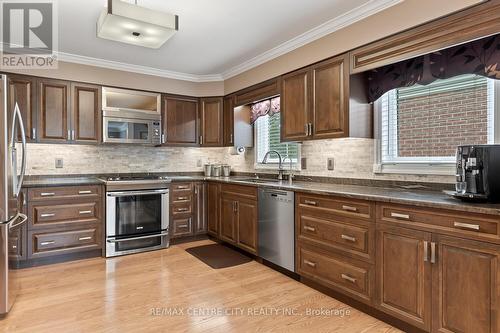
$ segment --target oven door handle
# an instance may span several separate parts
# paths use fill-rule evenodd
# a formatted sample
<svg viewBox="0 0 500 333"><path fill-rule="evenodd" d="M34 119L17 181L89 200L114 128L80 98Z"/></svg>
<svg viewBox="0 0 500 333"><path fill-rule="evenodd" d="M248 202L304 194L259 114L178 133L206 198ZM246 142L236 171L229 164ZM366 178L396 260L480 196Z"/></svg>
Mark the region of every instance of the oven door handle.
<svg viewBox="0 0 500 333"><path fill-rule="evenodd" d="M142 195L161 194L165 194L169 192L169 190L167 189L160 189L158 190L138 191L129 191L111 192L107 192L107 196L114 197L132 196L135 195Z"/></svg>
<svg viewBox="0 0 500 333"><path fill-rule="evenodd" d="M151 235L142 236L126 238L127 239L108 239L107 242L110 243L116 243L129 241L133 240L146 239L151 238L164 236L168 236L169 232L165 232L163 233Z"/></svg>

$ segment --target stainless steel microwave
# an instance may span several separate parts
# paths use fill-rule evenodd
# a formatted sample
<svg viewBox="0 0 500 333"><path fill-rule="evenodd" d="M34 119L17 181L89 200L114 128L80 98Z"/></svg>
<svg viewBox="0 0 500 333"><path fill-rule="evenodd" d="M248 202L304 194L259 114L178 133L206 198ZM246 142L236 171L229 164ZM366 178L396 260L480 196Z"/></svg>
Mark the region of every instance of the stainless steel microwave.
<svg viewBox="0 0 500 333"><path fill-rule="evenodd" d="M128 118L126 114L119 117L113 116L103 116L103 141L106 143L120 143L133 144L156 145L161 145L161 118L159 115L153 119L137 118Z"/></svg>

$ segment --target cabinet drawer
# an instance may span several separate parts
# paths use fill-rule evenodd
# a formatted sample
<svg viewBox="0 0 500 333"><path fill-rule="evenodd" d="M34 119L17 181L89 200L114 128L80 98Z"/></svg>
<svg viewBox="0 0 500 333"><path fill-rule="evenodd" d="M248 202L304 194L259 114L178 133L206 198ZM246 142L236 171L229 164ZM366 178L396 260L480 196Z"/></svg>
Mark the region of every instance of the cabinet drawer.
<svg viewBox="0 0 500 333"><path fill-rule="evenodd" d="M369 228L347 224L331 219L327 219L304 215L300 214L298 218L298 239L312 242L320 246L333 248L359 256L365 259L372 259L373 236L370 232Z"/></svg>
<svg viewBox="0 0 500 333"><path fill-rule="evenodd" d="M82 198L95 198L101 196L101 187L98 185L93 185L91 186L77 186L55 187L35 188L29 189L28 194L28 201L53 200L67 199Z"/></svg>
<svg viewBox="0 0 500 333"><path fill-rule="evenodd" d="M188 218L180 218L174 219L172 224L173 228L173 236L175 237L191 235L193 234L193 227L192 218L190 217Z"/></svg>
<svg viewBox="0 0 500 333"><path fill-rule="evenodd" d="M90 202L86 203L67 204L55 205L44 205L36 204L31 206L32 214L31 224L30 227L57 225L59 223L74 223L94 221L98 219L98 213L97 202Z"/></svg>
<svg viewBox="0 0 500 333"><path fill-rule="evenodd" d="M175 183L171 185L171 188L173 192L184 191L192 191L193 189L193 183L189 182L191 183Z"/></svg>
<svg viewBox="0 0 500 333"><path fill-rule="evenodd" d="M442 231L458 234L467 235L475 237L492 238L500 239L499 230L499 224L500 220L496 217L481 214L467 213L463 214L451 211L441 210L421 209L423 208L401 205L379 204L377 210L378 220L407 226L416 226L428 229L438 229Z"/></svg>
<svg viewBox="0 0 500 333"><path fill-rule="evenodd" d="M372 203L359 200L346 200L317 195L299 194L297 200L299 208L319 212L367 219L371 219L373 216L373 209L374 205Z"/></svg>
<svg viewBox="0 0 500 333"><path fill-rule="evenodd" d="M221 191L222 195L235 195L239 197L248 199L253 200L257 200L257 187L253 186L234 185L230 184L223 184L221 187Z"/></svg>
<svg viewBox="0 0 500 333"><path fill-rule="evenodd" d="M361 300L366 303L370 303L372 298L372 286L373 266L369 264L355 261L344 258L328 255L322 251L309 247L304 247L303 244L299 244L298 249L297 271L301 275L312 279L326 286L340 291Z"/></svg>
<svg viewBox="0 0 500 333"><path fill-rule="evenodd" d="M100 248L100 233L98 227L89 227L85 229L68 231L43 233L39 232L30 232L31 248L30 257L40 257L52 255L62 254L70 252L75 252L88 249L96 249Z"/></svg>
<svg viewBox="0 0 500 333"><path fill-rule="evenodd" d="M172 203L181 203L192 202L193 197L191 192L185 192L187 193L181 192L173 192L172 195Z"/></svg>
<svg viewBox="0 0 500 333"><path fill-rule="evenodd" d="M172 203L171 207L172 209L172 215L187 214L192 214L192 203L189 201L185 202L180 202Z"/></svg>

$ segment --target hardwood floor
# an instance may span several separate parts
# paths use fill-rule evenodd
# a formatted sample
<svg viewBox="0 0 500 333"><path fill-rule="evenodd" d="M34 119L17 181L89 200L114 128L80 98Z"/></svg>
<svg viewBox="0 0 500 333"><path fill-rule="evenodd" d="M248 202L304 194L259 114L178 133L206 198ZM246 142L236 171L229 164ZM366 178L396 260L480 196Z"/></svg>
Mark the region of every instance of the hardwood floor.
<svg viewBox="0 0 500 333"><path fill-rule="evenodd" d="M98 258L21 270L19 274L22 286L16 303L8 317L0 322L1 331L7 332L219 332L401 332L391 326L343 304L271 269L254 261L239 266L214 270L183 250L188 247L211 243L207 240L177 245L165 250L109 259ZM349 314L344 316L334 315L326 316L307 314L307 309L327 309L350 310ZM217 314L203 313L189 315L187 311L203 310L208 311L212 309L230 312ZM288 310L290 315L272 313L270 309Z"/></svg>

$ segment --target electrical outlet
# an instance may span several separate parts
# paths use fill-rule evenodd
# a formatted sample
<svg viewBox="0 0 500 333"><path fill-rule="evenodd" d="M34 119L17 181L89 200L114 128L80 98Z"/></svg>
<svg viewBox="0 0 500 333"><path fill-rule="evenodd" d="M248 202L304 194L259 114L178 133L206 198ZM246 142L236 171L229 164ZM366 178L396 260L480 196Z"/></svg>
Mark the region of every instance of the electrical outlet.
<svg viewBox="0 0 500 333"><path fill-rule="evenodd" d="M196 166L199 167L203 166L202 165L202 161L203 160L199 159L198 158Z"/></svg>
<svg viewBox="0 0 500 333"><path fill-rule="evenodd" d="M301 157L301 169L303 170L307 169L307 158L303 157L302 159Z"/></svg>
<svg viewBox="0 0 500 333"><path fill-rule="evenodd" d="M334 169L334 158L328 158L327 161L327 169L331 171L335 170Z"/></svg>
<svg viewBox="0 0 500 333"><path fill-rule="evenodd" d="M56 158L55 161L55 168L63 168L64 165L63 160L62 158Z"/></svg>

